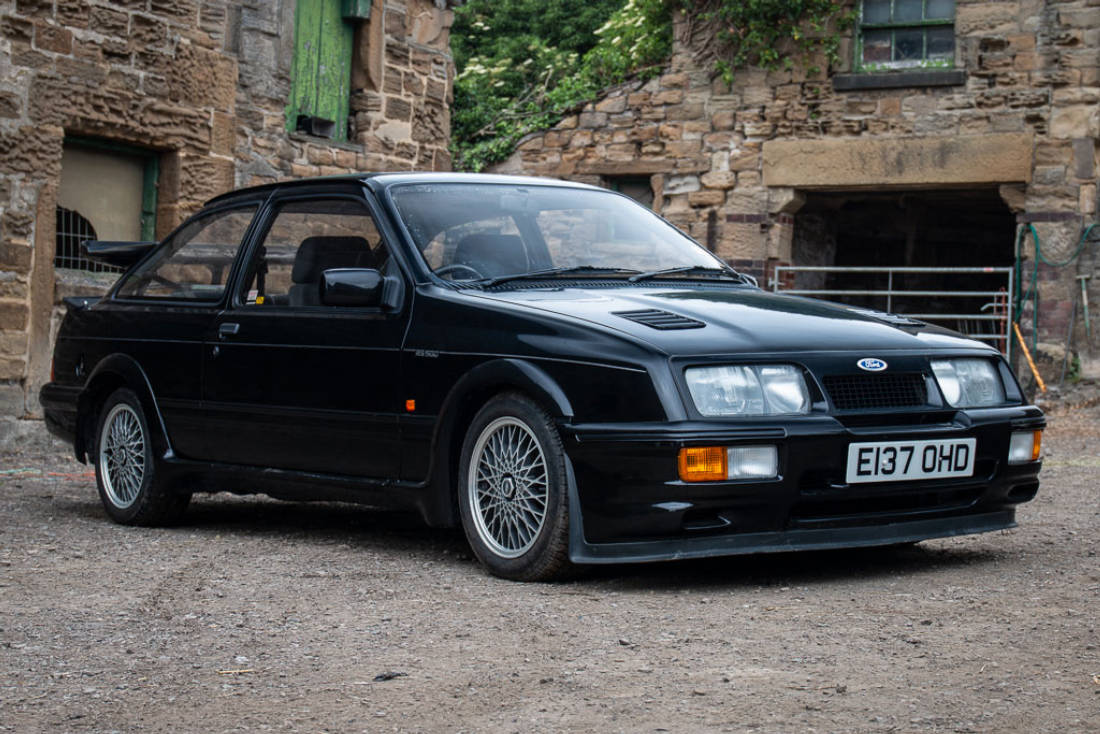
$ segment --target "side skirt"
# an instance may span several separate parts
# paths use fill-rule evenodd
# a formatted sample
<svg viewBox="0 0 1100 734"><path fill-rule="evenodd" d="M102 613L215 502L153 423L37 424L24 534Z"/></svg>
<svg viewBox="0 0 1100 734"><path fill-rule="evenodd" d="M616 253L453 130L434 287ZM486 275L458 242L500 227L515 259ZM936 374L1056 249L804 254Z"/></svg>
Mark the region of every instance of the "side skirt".
<svg viewBox="0 0 1100 734"><path fill-rule="evenodd" d="M428 490L422 484L318 473L187 460L170 454L162 458L162 467L165 478L178 493L209 492L224 491L242 495L253 494L266 494L277 499L291 501L338 501L390 509L415 509L423 513Z"/></svg>

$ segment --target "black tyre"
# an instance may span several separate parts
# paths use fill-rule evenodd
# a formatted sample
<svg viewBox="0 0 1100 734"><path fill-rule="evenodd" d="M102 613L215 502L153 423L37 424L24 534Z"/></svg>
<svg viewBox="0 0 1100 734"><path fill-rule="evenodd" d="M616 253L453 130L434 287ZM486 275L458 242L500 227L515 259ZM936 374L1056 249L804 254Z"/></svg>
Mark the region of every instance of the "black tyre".
<svg viewBox="0 0 1100 734"><path fill-rule="evenodd" d="M516 580L543 581L565 578L575 570L568 557L569 513L565 459L560 437L549 415L531 400L518 393L505 393L492 398L473 419L463 443L458 478L458 499L463 528L474 553L493 575Z"/></svg>
<svg viewBox="0 0 1100 734"><path fill-rule="evenodd" d="M120 524L150 526L171 524L179 520L189 503L190 495L171 492L157 477L157 463L151 441L151 433L138 396L128 388L120 388L111 394L102 405L98 418L94 454L95 471L100 498L110 518Z"/></svg>

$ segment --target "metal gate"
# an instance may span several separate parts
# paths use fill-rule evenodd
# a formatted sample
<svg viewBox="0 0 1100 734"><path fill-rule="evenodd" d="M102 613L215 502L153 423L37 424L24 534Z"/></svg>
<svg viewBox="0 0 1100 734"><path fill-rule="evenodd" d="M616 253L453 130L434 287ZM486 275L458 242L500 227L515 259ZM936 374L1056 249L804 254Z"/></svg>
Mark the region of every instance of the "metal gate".
<svg viewBox="0 0 1100 734"><path fill-rule="evenodd" d="M775 292L820 297L843 301L854 297L869 298L880 302L873 306L891 313L896 311L907 317L940 324L959 331L972 338L990 342L1008 357L1011 351L1010 327L1013 315L1010 295L1014 285L1014 269L1010 267L855 267L827 266L776 266L770 284ZM1005 285L992 290L987 286L977 288L911 289L896 286L896 276L921 275L929 276L937 282L948 282L956 276L987 276L987 280L1004 280ZM843 274L853 276L864 274L871 285L857 288L793 288L797 273ZM953 306L944 313L927 312L927 299L947 299ZM914 299L925 299L925 303L914 303Z"/></svg>

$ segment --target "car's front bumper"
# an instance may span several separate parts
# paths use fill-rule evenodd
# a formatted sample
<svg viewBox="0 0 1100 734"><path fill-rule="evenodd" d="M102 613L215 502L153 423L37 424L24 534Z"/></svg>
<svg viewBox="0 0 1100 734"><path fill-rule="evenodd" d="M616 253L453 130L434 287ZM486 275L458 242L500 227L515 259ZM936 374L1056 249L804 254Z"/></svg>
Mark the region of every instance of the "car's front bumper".
<svg viewBox="0 0 1100 734"><path fill-rule="evenodd" d="M562 425L575 485L574 526L583 527L583 536L573 540L573 560L582 563L659 560L703 556L892 544L1013 527L1015 505L1035 497L1041 462L1007 465L1008 442L1011 432L1043 428L1043 413L1032 406L938 413L927 422L875 424L874 420L846 424L831 416L814 416L781 422L583 425ZM964 478L852 484L845 482L848 445L854 442L972 437L977 441L974 475ZM779 476L772 480L687 483L678 479L676 458L681 447L710 445L730 446L772 443L779 449Z"/></svg>

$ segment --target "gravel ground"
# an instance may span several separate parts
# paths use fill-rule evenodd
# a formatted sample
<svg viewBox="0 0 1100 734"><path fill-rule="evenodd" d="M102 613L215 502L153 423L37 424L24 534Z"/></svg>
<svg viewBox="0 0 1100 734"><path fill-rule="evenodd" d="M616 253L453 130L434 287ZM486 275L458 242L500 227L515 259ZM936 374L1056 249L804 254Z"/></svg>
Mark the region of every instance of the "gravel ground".
<svg viewBox="0 0 1100 734"><path fill-rule="evenodd" d="M426 530L415 517L338 505L285 504L263 498L199 497L180 529L144 529L115 526L102 513L89 470L68 458L68 448L41 438L0 458L0 731L309 731L640 731L1100 732L1100 589L1098 484L1100 409L1087 407L1052 415L1041 494L1020 509L1018 530L925 543L906 549L810 553L605 568L568 585L519 584L490 578L473 562L460 533Z"/></svg>

